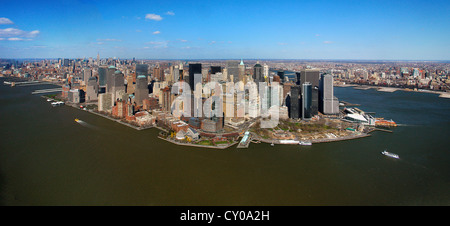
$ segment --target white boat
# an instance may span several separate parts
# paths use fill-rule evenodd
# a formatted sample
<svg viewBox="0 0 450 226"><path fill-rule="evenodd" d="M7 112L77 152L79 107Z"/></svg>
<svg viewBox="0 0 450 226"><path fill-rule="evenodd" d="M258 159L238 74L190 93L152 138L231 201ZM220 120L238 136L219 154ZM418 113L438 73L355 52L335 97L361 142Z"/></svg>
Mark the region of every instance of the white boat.
<svg viewBox="0 0 450 226"><path fill-rule="evenodd" d="M274 146L274 143L271 143L271 146Z"/></svg>
<svg viewBox="0 0 450 226"><path fill-rule="evenodd" d="M394 158L399 159L399 156L396 154L388 152L385 150L382 152L381 151L382 154L387 156L390 157Z"/></svg>
<svg viewBox="0 0 450 226"><path fill-rule="evenodd" d="M313 144L310 142L301 141L300 140L299 145L311 146Z"/></svg>

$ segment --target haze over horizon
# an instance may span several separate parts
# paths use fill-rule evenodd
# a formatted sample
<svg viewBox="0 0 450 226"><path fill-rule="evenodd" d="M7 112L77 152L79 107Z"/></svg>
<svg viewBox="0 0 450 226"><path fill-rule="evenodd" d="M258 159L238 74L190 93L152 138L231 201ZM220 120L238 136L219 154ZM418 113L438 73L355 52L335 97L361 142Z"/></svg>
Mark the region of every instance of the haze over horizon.
<svg viewBox="0 0 450 226"><path fill-rule="evenodd" d="M450 2L441 0L423 2L419 1L296 1L292 0L279 2L265 1L197 1L193 2L187 1L95 1L69 0L42 3L33 1L12 1L1 3L4 9L0 16L0 58L71 58L96 57L98 52L101 58L109 57L147 59L246 59L353 60L397 60L438 61L450 59L450 14Z"/></svg>

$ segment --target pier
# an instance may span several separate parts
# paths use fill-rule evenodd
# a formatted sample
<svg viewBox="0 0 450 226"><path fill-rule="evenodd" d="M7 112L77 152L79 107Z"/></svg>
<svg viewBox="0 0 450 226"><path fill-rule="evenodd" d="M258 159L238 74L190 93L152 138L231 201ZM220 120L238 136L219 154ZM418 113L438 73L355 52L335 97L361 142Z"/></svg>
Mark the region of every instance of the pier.
<svg viewBox="0 0 450 226"><path fill-rule="evenodd" d="M250 133L247 131L246 131L243 138L242 138L240 142L237 146L237 148L248 148L251 140Z"/></svg>
<svg viewBox="0 0 450 226"><path fill-rule="evenodd" d="M62 92L62 88L54 88L50 89L46 89L36 90L31 93L32 94L40 94L47 93L58 92Z"/></svg>

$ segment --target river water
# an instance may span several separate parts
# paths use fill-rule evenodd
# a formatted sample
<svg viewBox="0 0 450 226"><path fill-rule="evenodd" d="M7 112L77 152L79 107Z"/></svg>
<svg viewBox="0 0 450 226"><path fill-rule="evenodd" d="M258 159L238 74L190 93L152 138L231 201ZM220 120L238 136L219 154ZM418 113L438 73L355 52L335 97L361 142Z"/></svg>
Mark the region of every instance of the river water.
<svg viewBox="0 0 450 226"><path fill-rule="evenodd" d="M376 131L370 137L353 140L303 146L253 144L247 149L238 149L234 146L224 150L206 149L173 145L157 138L158 129L151 129L139 131L104 118L68 106L52 107L44 98L30 93L35 90L55 87L51 85L40 85L13 87L3 85L4 78L0 78L0 205L297 205L450 205L450 99L439 98L436 94L419 93L399 91L392 93L336 87L335 94L340 100L361 104L360 109L370 112L376 112L375 116L393 120L400 124L392 133ZM379 153L385 149L399 155L401 159L392 159ZM75 123L74 118L79 118L83 123Z"/></svg>

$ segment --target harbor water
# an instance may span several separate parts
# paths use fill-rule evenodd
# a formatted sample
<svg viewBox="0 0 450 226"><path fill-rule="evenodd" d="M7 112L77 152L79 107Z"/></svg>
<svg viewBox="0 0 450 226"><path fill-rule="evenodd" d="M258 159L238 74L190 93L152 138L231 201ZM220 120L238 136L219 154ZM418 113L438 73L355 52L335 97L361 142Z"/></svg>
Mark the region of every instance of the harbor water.
<svg viewBox="0 0 450 226"><path fill-rule="evenodd" d="M238 149L234 146L225 150L180 146L157 139L158 129L149 129L139 131L85 111L66 106L54 107L38 94L32 95L33 90L56 88L52 85L39 85L12 87L3 85L4 78L0 78L0 205L296 205L450 205L450 99L440 98L435 94L399 91L393 92L380 92L373 89L360 90L349 87L335 87L335 96L347 102L361 104L358 108L370 112L375 112L375 116L394 120L399 126L390 133L376 131L369 137L352 140L317 144L310 146L257 144L251 143L247 149ZM380 153L385 150L399 155L399 159L390 158ZM75 117L83 123L74 122Z"/></svg>

